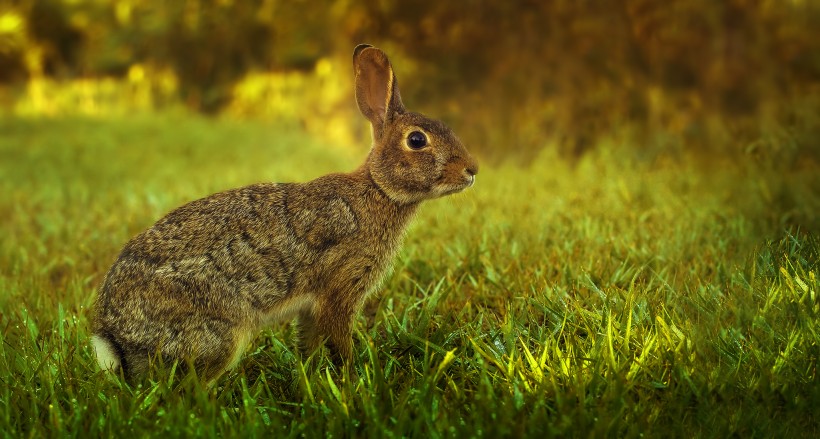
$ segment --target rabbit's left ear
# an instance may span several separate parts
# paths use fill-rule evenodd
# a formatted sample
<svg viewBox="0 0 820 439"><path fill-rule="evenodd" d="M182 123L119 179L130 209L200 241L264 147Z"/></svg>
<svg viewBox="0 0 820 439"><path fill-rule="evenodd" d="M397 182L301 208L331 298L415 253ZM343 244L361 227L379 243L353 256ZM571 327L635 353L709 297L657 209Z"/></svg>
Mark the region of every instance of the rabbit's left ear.
<svg viewBox="0 0 820 439"><path fill-rule="evenodd" d="M374 129L374 134L380 135L386 122L390 120L396 113L400 114L406 112L401 100L396 79L389 61L385 53L379 49L365 44L361 44L355 48L353 58L355 77L355 90L356 100L361 112L371 123Z"/></svg>

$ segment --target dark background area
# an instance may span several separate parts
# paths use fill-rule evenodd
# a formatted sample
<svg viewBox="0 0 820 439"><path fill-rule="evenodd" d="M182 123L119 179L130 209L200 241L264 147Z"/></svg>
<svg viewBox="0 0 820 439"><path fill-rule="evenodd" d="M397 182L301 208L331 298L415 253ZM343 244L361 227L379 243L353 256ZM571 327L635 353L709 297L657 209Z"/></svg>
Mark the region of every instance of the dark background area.
<svg viewBox="0 0 820 439"><path fill-rule="evenodd" d="M526 157L550 143L568 157L577 157L600 144L600 138L615 138L620 146L643 157L682 152L738 155L796 165L816 162L820 135L820 5L814 1L690 0L630 0L618 2L564 0L542 1L530 0L434 2L419 0L254 1L18 0L0 6L0 86L12 95L35 77L58 80L123 78L136 63L153 72L171 72L177 81L173 97L193 111L218 115L232 100L232 89L247 73L279 71L310 72L322 58L346 59L357 42L368 42L387 49L394 59L415 63L411 77L398 70L405 100L444 116L473 146L488 156Z"/></svg>

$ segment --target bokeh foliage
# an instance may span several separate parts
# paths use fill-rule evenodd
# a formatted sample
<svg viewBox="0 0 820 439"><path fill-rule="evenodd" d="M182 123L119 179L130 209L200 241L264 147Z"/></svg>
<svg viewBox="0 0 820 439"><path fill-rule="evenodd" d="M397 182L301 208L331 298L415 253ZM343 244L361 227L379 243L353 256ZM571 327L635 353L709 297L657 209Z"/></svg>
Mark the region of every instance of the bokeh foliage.
<svg viewBox="0 0 820 439"><path fill-rule="evenodd" d="M532 0L435 2L424 0L330 0L318 2L270 0L187 0L174 2L126 0L17 0L0 7L0 83L8 86L42 78L143 80L166 84L152 89L152 106L178 102L198 111L217 113L229 107L258 108L267 94L237 96L236 85L259 72L297 72L308 78L324 60L334 65L334 80L349 86L349 54L354 44L365 41L387 48L396 62L404 96L414 107L444 115L475 148L497 156L522 155L550 145L573 157L593 147L601 136L619 136L641 153L680 151L751 153L794 163L818 152L820 100L820 3L814 1L738 0L630 0L619 2L559 0L545 2ZM295 92L297 101L312 93L320 103L299 107L296 116L303 121L327 115L316 109L341 107L349 111L349 93L324 97L324 90L309 81Z"/></svg>

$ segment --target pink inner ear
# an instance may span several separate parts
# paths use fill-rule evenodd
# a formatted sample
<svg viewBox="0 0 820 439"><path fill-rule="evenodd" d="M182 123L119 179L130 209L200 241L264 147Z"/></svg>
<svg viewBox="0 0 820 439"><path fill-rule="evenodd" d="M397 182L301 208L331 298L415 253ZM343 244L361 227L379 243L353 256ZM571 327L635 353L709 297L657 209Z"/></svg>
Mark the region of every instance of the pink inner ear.
<svg viewBox="0 0 820 439"><path fill-rule="evenodd" d="M396 83L390 63L386 55L379 49L368 47L356 52L354 59L355 73L356 101L363 115L370 120L377 132L380 132L388 117L388 112L404 112L404 108L401 102L397 88L394 89Z"/></svg>
<svg viewBox="0 0 820 439"><path fill-rule="evenodd" d="M367 64L369 74L367 78L368 83L368 103L378 118L384 120L388 104L390 91L389 90L392 84L390 68L389 63L382 53L373 50L373 55Z"/></svg>
<svg viewBox="0 0 820 439"><path fill-rule="evenodd" d="M381 119L385 119L388 97L387 86L384 84L389 84L388 79L385 79L383 72L374 73L371 77L369 88L369 94L368 98L369 104L377 116Z"/></svg>
<svg viewBox="0 0 820 439"><path fill-rule="evenodd" d="M382 123L385 119L390 99L393 78L390 64L385 54L376 48L365 48L358 56L356 61L357 67L357 90L363 91L364 96L357 96L361 108L363 113L374 123Z"/></svg>

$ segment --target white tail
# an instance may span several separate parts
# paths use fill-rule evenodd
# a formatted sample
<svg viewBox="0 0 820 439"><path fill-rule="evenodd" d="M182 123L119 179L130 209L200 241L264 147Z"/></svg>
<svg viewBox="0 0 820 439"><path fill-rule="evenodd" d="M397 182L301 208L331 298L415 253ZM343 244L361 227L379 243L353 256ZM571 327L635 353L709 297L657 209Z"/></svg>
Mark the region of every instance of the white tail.
<svg viewBox="0 0 820 439"><path fill-rule="evenodd" d="M95 351L98 363L101 369L113 371L120 367L121 360L113 348L112 344L106 339L95 334L90 338Z"/></svg>

